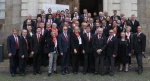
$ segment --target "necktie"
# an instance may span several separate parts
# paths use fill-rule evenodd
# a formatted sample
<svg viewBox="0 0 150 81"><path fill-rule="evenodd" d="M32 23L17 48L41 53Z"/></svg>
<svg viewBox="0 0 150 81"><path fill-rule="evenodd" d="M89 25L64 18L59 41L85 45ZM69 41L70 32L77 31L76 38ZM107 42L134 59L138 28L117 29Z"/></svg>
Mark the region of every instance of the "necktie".
<svg viewBox="0 0 150 81"><path fill-rule="evenodd" d="M27 51L29 48L28 43L26 38L25 37L26 45Z"/></svg>
<svg viewBox="0 0 150 81"><path fill-rule="evenodd" d="M38 34L38 43L40 40L40 34Z"/></svg>
<svg viewBox="0 0 150 81"><path fill-rule="evenodd" d="M90 41L90 34L88 32L88 41Z"/></svg>
<svg viewBox="0 0 150 81"><path fill-rule="evenodd" d="M100 41L101 38L99 34L98 38Z"/></svg>
<svg viewBox="0 0 150 81"><path fill-rule="evenodd" d="M107 43L109 43L111 38L112 37L109 37Z"/></svg>
<svg viewBox="0 0 150 81"><path fill-rule="evenodd" d="M67 43L68 41L68 37L66 33L65 36Z"/></svg>
<svg viewBox="0 0 150 81"><path fill-rule="evenodd" d="M16 34L15 39L16 45L16 49L18 49L19 48L18 43L18 38Z"/></svg>

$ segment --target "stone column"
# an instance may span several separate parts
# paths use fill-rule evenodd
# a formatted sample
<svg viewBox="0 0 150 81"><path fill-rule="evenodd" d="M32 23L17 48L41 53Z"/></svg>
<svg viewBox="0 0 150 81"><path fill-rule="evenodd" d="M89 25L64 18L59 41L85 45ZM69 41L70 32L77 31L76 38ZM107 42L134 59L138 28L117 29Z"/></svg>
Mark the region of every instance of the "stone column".
<svg viewBox="0 0 150 81"><path fill-rule="evenodd" d="M31 14L33 17L37 16L38 10L38 1L40 0L28 0L27 9L27 14Z"/></svg>
<svg viewBox="0 0 150 81"><path fill-rule="evenodd" d="M108 3L108 0L103 0L103 11L108 11L108 5L107 7Z"/></svg>
<svg viewBox="0 0 150 81"><path fill-rule="evenodd" d="M120 4L121 10L122 11L120 12L125 13L126 17L130 17L131 15L132 4L130 0L121 0L121 4L120 2L121 6Z"/></svg>
<svg viewBox="0 0 150 81"><path fill-rule="evenodd" d="M107 7L108 9L107 8L109 15L113 15L113 0L108 0L107 3ZM104 1L106 0L102 0Z"/></svg>

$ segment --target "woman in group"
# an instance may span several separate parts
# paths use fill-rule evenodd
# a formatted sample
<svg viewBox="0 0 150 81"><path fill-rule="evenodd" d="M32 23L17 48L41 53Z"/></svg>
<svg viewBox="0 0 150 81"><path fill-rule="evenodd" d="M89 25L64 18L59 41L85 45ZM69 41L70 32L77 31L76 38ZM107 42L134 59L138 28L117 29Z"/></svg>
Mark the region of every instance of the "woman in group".
<svg viewBox="0 0 150 81"><path fill-rule="evenodd" d="M79 63L79 55L81 54L82 50L82 41L80 33L80 28L77 26L75 26L73 32L71 39L71 43L72 51L73 52L72 55L72 60L73 64L72 62L73 68L73 73L76 74L78 73Z"/></svg>
<svg viewBox="0 0 150 81"><path fill-rule="evenodd" d="M48 39L49 52L48 55L49 59L48 72L48 76L51 76L52 69L53 69L54 73L57 74L57 69L56 71L57 67L56 69L57 62L57 58L58 54L57 48L58 44L57 46L57 40L56 33L55 32L51 32L51 38ZM54 68L52 68L52 67L53 67Z"/></svg>
<svg viewBox="0 0 150 81"><path fill-rule="evenodd" d="M126 39L129 41L131 49L132 49L133 39L133 33L131 32L131 28L132 27L128 26L126 28L125 36L126 34ZM131 66L131 57L129 57L129 66Z"/></svg>
<svg viewBox="0 0 150 81"><path fill-rule="evenodd" d="M129 41L129 40L126 39L126 34L123 32L121 32L121 38L119 39L118 46L119 44L118 49L118 53L120 65L120 67L119 71L122 71L123 70L123 66L125 66L125 72L128 72L129 58L131 55L131 45Z"/></svg>

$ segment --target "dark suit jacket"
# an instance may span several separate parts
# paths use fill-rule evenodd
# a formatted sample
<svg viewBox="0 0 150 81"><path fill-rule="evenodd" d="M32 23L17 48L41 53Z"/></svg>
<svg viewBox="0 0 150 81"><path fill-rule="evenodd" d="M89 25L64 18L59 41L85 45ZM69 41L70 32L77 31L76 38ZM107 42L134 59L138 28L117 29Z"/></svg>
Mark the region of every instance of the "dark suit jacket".
<svg viewBox="0 0 150 81"><path fill-rule="evenodd" d="M98 35L96 35L98 34L94 35L92 45L93 48L96 53L96 54L98 53L96 52L99 48L100 49L102 50L102 54L100 55L104 55L105 53L105 49L107 44L106 37L105 36L101 36L100 40L98 39Z"/></svg>
<svg viewBox="0 0 150 81"><path fill-rule="evenodd" d="M26 19L23 23L23 29L27 29L26 26L27 28L27 24L26 24L28 19ZM35 25L35 21L33 20L31 20L31 26L34 26Z"/></svg>
<svg viewBox="0 0 150 81"><path fill-rule="evenodd" d="M25 41L25 39L22 35L20 38L19 45L19 56L22 57L20 56L24 55L24 57L28 57L28 53L27 44L29 46L27 38ZM26 41L27 39L27 43Z"/></svg>
<svg viewBox="0 0 150 81"><path fill-rule="evenodd" d="M71 41L69 32L67 35L68 35L68 42L66 39L63 33L61 33L58 37L58 44L60 53L67 52L68 52L69 49L70 51L70 42L71 44L70 40Z"/></svg>
<svg viewBox="0 0 150 81"><path fill-rule="evenodd" d="M57 49L58 45L58 39L57 42L57 47L55 49L55 45L52 38L50 38L48 39L48 43L49 53L56 51L57 53L58 51Z"/></svg>
<svg viewBox="0 0 150 81"><path fill-rule="evenodd" d="M135 53L138 53L145 52L146 44L146 38L145 34L141 33L139 37L138 38L137 34L138 33L134 34L133 39L133 49Z"/></svg>
<svg viewBox="0 0 150 81"><path fill-rule="evenodd" d="M78 53L79 51L78 52L79 49L79 42L78 38L75 34L74 32L71 36L71 44L72 52L75 48L77 51ZM81 37L81 35L79 36ZM82 39L83 38L81 38L81 39Z"/></svg>
<svg viewBox="0 0 150 81"><path fill-rule="evenodd" d="M15 55L16 53L16 44L15 39L13 35L11 35L7 37L7 49L8 53L12 53L12 55ZM18 35L18 42L19 44L19 39L20 37Z"/></svg>
<svg viewBox="0 0 150 81"><path fill-rule="evenodd" d="M117 55L118 47L118 42L117 38L113 36L110 42L108 44L107 42L106 50L106 54L107 56L111 56L114 55L112 54ZM107 40L105 41L108 41L108 37Z"/></svg>
<svg viewBox="0 0 150 81"><path fill-rule="evenodd" d="M130 21L131 25L131 30L133 33L137 33L137 27L141 25L140 24L136 19L133 25L132 21Z"/></svg>
<svg viewBox="0 0 150 81"><path fill-rule="evenodd" d="M91 34L90 39L90 41L89 41L86 33L82 35L82 49L85 50L85 53L91 53L92 49L92 46L93 34Z"/></svg>
<svg viewBox="0 0 150 81"><path fill-rule="evenodd" d="M33 39L33 38L31 37L36 33L32 32L33 35L31 36L28 31L27 33L27 37L26 37L28 41L29 49L29 50L31 53Z"/></svg>
<svg viewBox="0 0 150 81"><path fill-rule="evenodd" d="M103 31L103 35L106 37L110 36L109 35L110 26L106 24L105 29Z"/></svg>
<svg viewBox="0 0 150 81"><path fill-rule="evenodd" d="M32 49L31 49L35 54L38 53L40 54L42 51L43 45L43 40L44 42L43 37L44 36L40 35L40 41L38 43L37 34L36 34L32 36L33 41L32 42Z"/></svg>

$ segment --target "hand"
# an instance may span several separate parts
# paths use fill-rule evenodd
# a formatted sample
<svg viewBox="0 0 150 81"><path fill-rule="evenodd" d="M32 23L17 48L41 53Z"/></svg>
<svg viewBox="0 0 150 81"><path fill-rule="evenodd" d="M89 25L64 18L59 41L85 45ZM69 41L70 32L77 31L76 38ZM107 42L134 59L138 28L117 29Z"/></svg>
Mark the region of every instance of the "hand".
<svg viewBox="0 0 150 81"><path fill-rule="evenodd" d="M142 54L145 54L145 52L142 52Z"/></svg>
<svg viewBox="0 0 150 81"><path fill-rule="evenodd" d="M115 57L117 56L113 54L113 57Z"/></svg>
<svg viewBox="0 0 150 81"><path fill-rule="evenodd" d="M82 54L85 54L85 50L81 51L84 53Z"/></svg>
<svg viewBox="0 0 150 81"><path fill-rule="evenodd" d="M62 55L63 55L63 53L59 53Z"/></svg>
<svg viewBox="0 0 150 81"><path fill-rule="evenodd" d="M49 52L48 56L50 59L50 55L51 55Z"/></svg>
<svg viewBox="0 0 150 81"><path fill-rule="evenodd" d="M75 55L77 52L77 50L75 48L74 51Z"/></svg>
<svg viewBox="0 0 150 81"><path fill-rule="evenodd" d="M24 55L22 55L21 58L24 58Z"/></svg>
<svg viewBox="0 0 150 81"><path fill-rule="evenodd" d="M129 53L129 56L131 56L131 53Z"/></svg>
<svg viewBox="0 0 150 81"><path fill-rule="evenodd" d="M31 54L33 55L34 53L32 50Z"/></svg>
<svg viewBox="0 0 150 81"><path fill-rule="evenodd" d="M103 51L100 49L98 49L97 52L99 54Z"/></svg>
<svg viewBox="0 0 150 81"><path fill-rule="evenodd" d="M8 56L11 57L12 55L12 53L9 53Z"/></svg>

